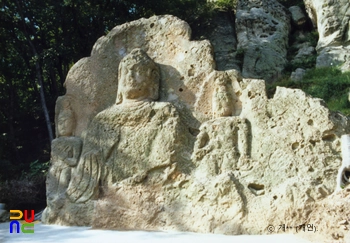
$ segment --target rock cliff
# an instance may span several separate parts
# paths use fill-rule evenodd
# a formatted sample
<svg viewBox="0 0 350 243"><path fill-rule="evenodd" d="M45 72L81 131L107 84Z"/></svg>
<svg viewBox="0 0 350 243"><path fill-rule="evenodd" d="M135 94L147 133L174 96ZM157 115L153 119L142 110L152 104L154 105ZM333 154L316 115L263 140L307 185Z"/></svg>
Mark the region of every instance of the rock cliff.
<svg viewBox="0 0 350 243"><path fill-rule="evenodd" d="M175 17L166 15L142 19L118 26L96 42L90 56L79 61L71 68L66 81L67 94L58 99L56 109L57 138L52 143L52 163L47 182L47 207L43 215L43 222L68 225L90 225L100 228L161 230L167 229L188 231L233 234L266 234L268 225L275 227L274 232L281 232L278 226L283 224L295 227L311 223L314 207L332 194L336 186L336 179L341 160L341 135L350 132L349 119L341 114L329 111L322 100L308 96L303 91L279 87L272 99L267 98L264 80L243 78L238 70L216 71L212 47L209 41L191 41L191 30L185 22ZM271 32L265 37L263 32L255 34L248 33L238 36L242 47L250 51L249 40L258 48L284 54L287 34L279 28L288 29L289 18L280 4L274 3L273 18L266 16L267 2L261 5L246 4L242 1L239 6L237 28L245 28L241 23L254 24L247 13L253 13L262 18ZM271 72L272 76L280 71L280 65L261 58L267 69L275 65ZM275 36L283 36L281 46L276 48ZM251 57L256 59L259 52L252 52ZM243 75L249 69L243 65ZM247 46L242 44L245 37Z"/></svg>
<svg viewBox="0 0 350 243"><path fill-rule="evenodd" d="M349 46L350 42L350 31L349 27L350 21L350 3L346 0L335 1L319 0L304 0L307 11L314 24L317 28L319 35L319 40L317 46L318 55L317 62L317 66L343 65L343 70L349 70L349 61L348 57L350 52Z"/></svg>
<svg viewBox="0 0 350 243"><path fill-rule="evenodd" d="M276 80L281 74L287 62L286 55L287 57L288 39L290 28L290 17L288 14L286 9L276 0L248 1L242 0L238 2L236 14L236 25L238 44L238 49L244 51L244 56L242 70L243 77L248 78L261 78L270 81Z"/></svg>

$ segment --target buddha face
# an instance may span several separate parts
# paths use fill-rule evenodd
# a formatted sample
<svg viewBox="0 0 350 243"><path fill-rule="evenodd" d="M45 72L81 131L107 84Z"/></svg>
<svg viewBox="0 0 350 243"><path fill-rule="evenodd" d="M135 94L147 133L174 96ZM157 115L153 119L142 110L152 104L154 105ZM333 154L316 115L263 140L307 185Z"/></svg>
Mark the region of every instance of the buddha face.
<svg viewBox="0 0 350 243"><path fill-rule="evenodd" d="M62 109L58 116L57 125L57 127L58 137L65 136L72 136L75 124L74 115L69 102L70 101L64 100L62 104Z"/></svg>
<svg viewBox="0 0 350 243"><path fill-rule="evenodd" d="M58 121L58 132L59 137L62 136L72 136L74 125L72 121L71 117L68 116L71 114L66 114L64 111L63 114L59 116Z"/></svg>
<svg viewBox="0 0 350 243"><path fill-rule="evenodd" d="M150 59L146 53L139 49L135 49L122 60L119 66L119 78L118 89L117 104L123 103L125 102L154 100L158 99L159 81L159 67Z"/></svg>

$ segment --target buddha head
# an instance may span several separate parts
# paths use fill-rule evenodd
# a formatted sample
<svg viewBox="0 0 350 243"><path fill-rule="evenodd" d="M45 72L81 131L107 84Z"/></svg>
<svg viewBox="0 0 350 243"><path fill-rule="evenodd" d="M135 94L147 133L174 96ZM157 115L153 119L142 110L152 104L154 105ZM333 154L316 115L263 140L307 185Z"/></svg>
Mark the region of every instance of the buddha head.
<svg viewBox="0 0 350 243"><path fill-rule="evenodd" d="M75 124L74 114L71 107L70 100L68 99L63 99L59 100L61 104L59 105L61 106L57 119L57 133L58 137L67 136L73 136L73 135Z"/></svg>
<svg viewBox="0 0 350 243"><path fill-rule="evenodd" d="M127 55L122 59L119 65L118 76L118 92L116 102L116 104L119 104L127 102L142 101L148 101L157 100L159 96L158 94L159 86L160 73L158 65L143 51L137 48Z"/></svg>

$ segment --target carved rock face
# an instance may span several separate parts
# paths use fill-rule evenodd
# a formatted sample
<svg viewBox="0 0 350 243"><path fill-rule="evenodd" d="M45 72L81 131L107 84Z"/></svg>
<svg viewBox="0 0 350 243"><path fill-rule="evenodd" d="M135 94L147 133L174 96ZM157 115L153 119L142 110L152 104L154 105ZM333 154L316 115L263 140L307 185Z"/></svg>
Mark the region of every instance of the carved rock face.
<svg viewBox="0 0 350 243"><path fill-rule="evenodd" d="M97 40L91 52L91 56L80 60L70 69L65 82L67 92L66 96L70 96L73 100L72 105L75 114L76 124L74 131L75 136L82 136L89 124L97 114L115 103L117 92L122 91L118 86L121 79L118 68L121 60L135 49L141 49L159 66L159 75L161 83L158 94L159 98L155 96L151 99L166 102L172 102L180 112L186 114L186 123L196 129L199 125L193 117L206 120L210 117L200 111L200 108L193 108L197 100L196 95L209 75L215 69L215 64L212 54L212 48L209 41L190 41L191 30L186 22L172 16L165 15L163 16L154 16L148 19L143 19L131 22L124 25L117 26L104 36ZM155 84L154 90L144 91L140 94L136 93L130 97L145 96L157 93ZM187 109L194 109L199 111L191 114ZM125 62L129 67L133 66L129 62L132 58ZM147 73L142 72L142 78L146 78ZM143 59L147 63L147 57ZM154 73L149 75L158 76ZM132 75L136 75L134 70ZM232 77L232 82L236 79Z"/></svg>
<svg viewBox="0 0 350 243"><path fill-rule="evenodd" d="M206 42L190 41L188 25L173 16L155 16L151 18L131 22L117 27L96 42L91 57L83 59L73 66L67 78L67 94L59 98L56 105L56 125L62 136L53 141L52 148L52 165L48 177L48 206L43 215L43 222L70 225L92 225L103 228L175 230L232 234L262 234L268 225L279 225L283 223L294 225L306 222L314 204L331 194L335 188L337 171L341 163L340 135L350 132L350 123L348 118L328 110L320 99L312 98L300 90L277 87L274 98L268 99L264 80L252 79L242 79L238 70L215 71L210 44ZM60 117L75 121L72 132L62 132ZM261 13L259 1L248 1L249 9ZM285 15L274 9L273 14L283 19ZM276 31L269 37L273 42ZM68 106L64 105L66 100L70 101Z"/></svg>

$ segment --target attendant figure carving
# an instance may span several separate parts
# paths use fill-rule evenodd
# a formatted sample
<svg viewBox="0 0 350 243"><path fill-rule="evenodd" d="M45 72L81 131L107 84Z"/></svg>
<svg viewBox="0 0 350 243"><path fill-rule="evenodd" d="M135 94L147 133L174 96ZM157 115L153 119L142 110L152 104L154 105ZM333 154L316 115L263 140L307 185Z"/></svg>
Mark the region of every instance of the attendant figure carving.
<svg viewBox="0 0 350 243"><path fill-rule="evenodd" d="M213 93L212 102L212 113L214 114L214 118L221 117L231 116L233 115L234 107L234 101L232 93L228 86L229 84L228 79L227 81L226 76L220 76L219 78L215 80L215 89Z"/></svg>
<svg viewBox="0 0 350 243"><path fill-rule="evenodd" d="M67 189L71 178L71 171L77 164L80 156L82 145L81 139L77 137L73 137L75 125L75 120L74 113L71 107L71 102L69 98L60 97L57 101L56 110L57 111L56 116L57 128L56 130L57 138L52 141L51 148L51 166L48 173L47 180L47 201L49 210L54 209L61 208L65 202Z"/></svg>
<svg viewBox="0 0 350 243"><path fill-rule="evenodd" d="M202 124L199 135L197 137L192 158L195 164L202 169L203 176L212 176L220 174L224 172L239 169L244 169L248 166L245 165L249 158L249 128L246 119L238 117L223 117L208 121Z"/></svg>
<svg viewBox="0 0 350 243"><path fill-rule="evenodd" d="M214 119L205 122L201 125L199 134L196 141L192 158L193 162L199 167L200 175L202 172L202 176L212 176L220 174L226 171L238 169L247 169L249 162L249 135L250 131L249 124L247 120L238 116L233 116L235 113L235 99L233 93L232 87L230 87L230 80L224 75L218 75L214 82L214 89L212 95L212 112Z"/></svg>

